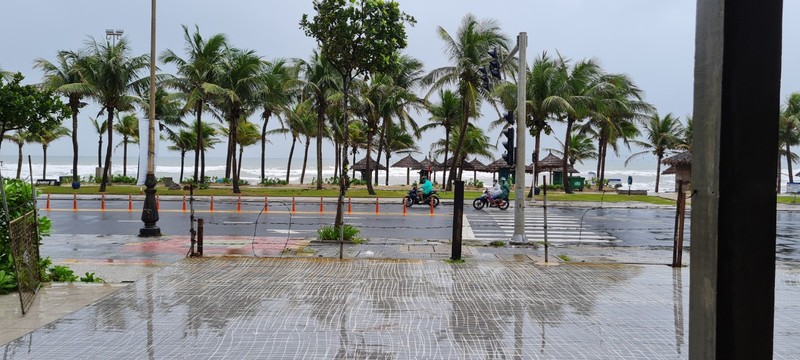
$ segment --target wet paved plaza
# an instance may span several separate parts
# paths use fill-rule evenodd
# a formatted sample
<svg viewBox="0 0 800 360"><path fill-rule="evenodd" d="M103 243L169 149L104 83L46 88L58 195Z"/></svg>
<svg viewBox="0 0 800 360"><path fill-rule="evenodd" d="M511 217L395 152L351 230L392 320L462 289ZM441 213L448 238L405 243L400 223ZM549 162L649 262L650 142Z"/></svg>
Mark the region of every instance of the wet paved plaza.
<svg viewBox="0 0 800 360"><path fill-rule="evenodd" d="M163 358L290 359L480 359L491 358L528 359L659 359L687 358L689 268L675 269L660 265L588 264L563 263L555 266L540 266L531 261L510 261L470 260L462 264L450 264L441 260L339 260L312 258L217 257L181 260L127 286L89 306L3 346L4 358L22 359L73 358L121 359ZM800 358L800 270L778 266L776 280L775 359Z"/></svg>

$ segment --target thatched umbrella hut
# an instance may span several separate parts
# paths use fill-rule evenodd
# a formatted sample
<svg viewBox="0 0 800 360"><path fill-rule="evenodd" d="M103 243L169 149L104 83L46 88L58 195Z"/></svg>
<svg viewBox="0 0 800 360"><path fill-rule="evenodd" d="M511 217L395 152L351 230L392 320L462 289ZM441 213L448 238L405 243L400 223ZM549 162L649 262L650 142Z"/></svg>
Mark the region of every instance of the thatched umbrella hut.
<svg viewBox="0 0 800 360"><path fill-rule="evenodd" d="M550 173L550 182L553 183L553 173L558 172L560 173L563 168L563 159L553 155L551 151L547 156L539 160L537 164L537 173L548 172ZM579 173L575 168L568 164L567 170L568 174Z"/></svg>
<svg viewBox="0 0 800 360"><path fill-rule="evenodd" d="M391 167L407 168L407 185L410 185L410 169L421 170L423 165L418 161L413 158L409 153L407 156L401 159L392 165Z"/></svg>
<svg viewBox="0 0 800 360"><path fill-rule="evenodd" d="M692 157L689 151L683 152L662 160L662 164L668 165L671 167L667 169L661 174L667 174L667 171L673 171L676 178L676 185L680 182L684 184L689 184L691 180L691 161Z"/></svg>
<svg viewBox="0 0 800 360"><path fill-rule="evenodd" d="M444 170L442 164L435 160L429 160L426 156L425 159L420 162L421 167L419 173L420 173L420 177L425 176L435 183L436 181L436 171Z"/></svg>
<svg viewBox="0 0 800 360"><path fill-rule="evenodd" d="M361 174L361 180L366 180L365 171L375 171L376 167L379 170L386 170L386 167L370 158L370 167L371 168L367 169L366 162L366 157L359 161L354 164L352 168L355 171L359 171Z"/></svg>
<svg viewBox="0 0 800 360"><path fill-rule="evenodd" d="M468 163L471 168L473 172L473 183L475 183L477 178L477 175L476 175L478 171L485 172L489 172L487 165L486 165L481 162L476 158L474 158L474 159L468 162Z"/></svg>

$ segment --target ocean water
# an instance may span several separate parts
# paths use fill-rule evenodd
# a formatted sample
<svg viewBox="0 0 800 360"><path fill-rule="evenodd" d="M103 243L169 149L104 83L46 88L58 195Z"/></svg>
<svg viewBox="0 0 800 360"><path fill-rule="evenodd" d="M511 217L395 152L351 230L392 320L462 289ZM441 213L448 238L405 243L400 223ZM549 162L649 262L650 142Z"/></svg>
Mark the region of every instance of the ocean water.
<svg viewBox="0 0 800 360"><path fill-rule="evenodd" d="M606 179L620 179L623 184L623 189L627 189L627 179L630 175L633 179L632 190L646 190L652 193L655 189L656 173L656 158L643 157L633 160L626 167L622 158L608 158L606 166ZM34 179L55 178L71 174L72 156L48 155L47 174L42 174L42 156L31 156ZM180 174L180 157L167 155L158 157L156 167L156 177L173 177L176 181ZM265 175L270 178L286 179L287 158L267 158L265 162ZM260 178L260 158L245 158L240 177L252 184L258 183ZM97 164L97 156L80 156L79 160L78 173L83 178L94 175ZM212 177L223 177L225 169L223 158L206 158L206 175ZM17 168L16 156L3 155L0 159L0 170L4 177L15 177ZM389 168L389 185L406 185L406 168ZM289 172L289 183L299 184L302 167L302 157L296 157ZM675 192L675 175L661 175L659 186L659 192ZM490 185L494 174L478 172L465 171L463 177L466 182L476 178ZM574 166L581 173L576 175L590 179L590 173L596 172L596 162L592 161ZM309 184L316 176L316 160L310 157L306 171L304 183ZM323 161L323 178L333 177L334 172L334 160L326 157ZM137 158L130 155L127 166L127 176L137 176ZM114 157L112 161L112 174L122 174L122 157ZM187 157L184 172L184 178L193 175L193 157ZM23 178L29 178L30 171L26 155L21 173ZM438 171L433 178L437 183L442 183L442 172ZM413 169L410 174L412 183L419 176ZM532 175L526 174L525 185L531 185ZM385 172L381 171L379 175L380 184L384 184ZM784 173L782 191L785 191L785 184L788 180L788 175ZM397 156L390 162L394 162L402 158ZM661 171L667 168L662 165Z"/></svg>

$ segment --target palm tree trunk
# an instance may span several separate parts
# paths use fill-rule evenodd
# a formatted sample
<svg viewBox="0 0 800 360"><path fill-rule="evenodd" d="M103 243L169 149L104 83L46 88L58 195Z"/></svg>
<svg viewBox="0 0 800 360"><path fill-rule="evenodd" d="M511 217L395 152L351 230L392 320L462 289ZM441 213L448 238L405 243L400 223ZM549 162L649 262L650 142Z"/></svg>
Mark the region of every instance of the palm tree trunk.
<svg viewBox="0 0 800 360"><path fill-rule="evenodd" d="M102 159L101 161L102 155L102 133L99 138L100 139L98 142L98 168L102 167Z"/></svg>
<svg viewBox="0 0 800 360"><path fill-rule="evenodd" d="M448 152L450 140L450 134L451 132L449 128L445 128L445 137L444 158L444 162L446 165L448 158ZM442 186L442 190L446 188L447 184L444 180L443 182ZM432 159L429 160L432 161Z"/></svg>
<svg viewBox="0 0 800 360"><path fill-rule="evenodd" d="M126 176L127 162L127 148L128 140L127 136L124 136L123 139L123 176Z"/></svg>
<svg viewBox="0 0 800 360"><path fill-rule="evenodd" d="M456 174L457 165L461 162L461 152L466 135L466 131L468 126L469 113L469 109L468 105L466 101L466 94L462 94L461 98L463 109L463 117L460 132L459 140L453 154L453 162L450 169L450 174L448 178L446 178L446 191L452 191L452 183ZM446 146L450 146L447 143Z"/></svg>
<svg viewBox="0 0 800 360"><path fill-rule="evenodd" d="M663 157L663 155L659 155L657 158L658 161L657 166L656 176L655 191L657 193L659 192L660 172L661 165L661 161Z"/></svg>
<svg viewBox="0 0 800 360"><path fill-rule="evenodd" d="M293 153L295 148L297 137L293 135L292 138L292 143L289 154L287 168L285 180L288 184L291 169L291 165L293 156Z"/></svg>
<svg viewBox="0 0 800 360"><path fill-rule="evenodd" d="M225 178L231 179L231 171L233 152L235 152L235 146L232 141L233 133L237 129L231 129L229 124L229 132L227 142L226 159Z"/></svg>
<svg viewBox="0 0 800 360"><path fill-rule="evenodd" d="M201 149L201 159L200 157L201 163L200 177L199 181L201 182L205 182L206 181L205 172L205 149Z"/></svg>
<svg viewBox="0 0 800 360"><path fill-rule="evenodd" d="M309 149L310 145L310 137L306 136L304 155L303 163L301 173L300 182L301 186L304 182L304 178L306 171L308 156Z"/></svg>
<svg viewBox="0 0 800 360"><path fill-rule="evenodd" d="M388 124L390 120L383 116L383 123L381 127L381 130L379 134L379 139L378 148L376 154L376 161L380 162L385 140L385 135L388 128ZM379 179L378 177L379 173L379 168L380 167L376 166L375 173L375 185L378 185ZM387 177L386 181L388 186L388 172L389 170L387 165L386 172L386 177Z"/></svg>
<svg viewBox="0 0 800 360"><path fill-rule="evenodd" d="M793 174L791 156L791 152L789 143L787 140L786 145L786 152L787 168L789 180L789 182L793 182Z"/></svg>
<svg viewBox="0 0 800 360"><path fill-rule="evenodd" d="M23 159L23 144L19 144L18 147L18 162L17 166L16 179L20 179L21 175L21 170Z"/></svg>
<svg viewBox="0 0 800 360"><path fill-rule="evenodd" d="M324 107L320 106L317 113L317 125L316 148L317 178L316 185L316 189L322 189L323 178L322 167L322 144L323 136L325 128L324 125Z"/></svg>
<svg viewBox="0 0 800 360"><path fill-rule="evenodd" d="M356 159L356 153L355 148L352 154L352 161L355 165ZM355 171L354 167L350 170L352 170L352 174L351 177L354 178L355 178Z"/></svg>
<svg viewBox="0 0 800 360"><path fill-rule="evenodd" d="M233 186L233 193L240 193L239 184L239 174L236 170L236 153L235 148L238 141L238 128L239 112L237 108L233 113L230 123L231 123L231 131L229 137L230 146L231 166Z"/></svg>
<svg viewBox="0 0 800 360"><path fill-rule="evenodd" d="M72 136L73 158L72 170L73 176L73 182L80 181L77 168L78 166L78 137L77 139L78 131L78 114L79 110L80 102L77 98L70 98L70 104L72 112Z"/></svg>
<svg viewBox="0 0 800 360"><path fill-rule="evenodd" d="M236 171L237 175L241 173L241 169L243 161L243 146L240 146L239 150L239 154L238 159L239 159L238 166Z"/></svg>
<svg viewBox="0 0 800 360"><path fill-rule="evenodd" d="M110 107L106 109L108 113L108 117L107 124L110 124L107 128L107 135L108 139L104 166L102 178L100 187L99 192L105 192L109 177L111 173L110 170L111 159L113 139L113 126L110 125L113 124L114 113L114 109Z"/></svg>
<svg viewBox="0 0 800 360"><path fill-rule="evenodd" d="M202 175L199 176L198 172L200 168L200 160L202 149L203 135L201 118L203 101L202 100L197 102L195 110L196 116L196 136L197 134L196 143L195 154L194 171L194 175L193 173L195 183L202 182L204 178Z"/></svg>
<svg viewBox="0 0 800 360"><path fill-rule="evenodd" d="M367 133L366 163L366 171L363 172L366 176L366 179L364 179L366 182L368 194L372 195L376 195L372 182L371 156L372 145L372 141L374 137L374 131L369 130ZM379 167L375 165L376 169Z"/></svg>
<svg viewBox="0 0 800 360"><path fill-rule="evenodd" d="M183 178L184 174L185 158L186 151L182 149L181 154L181 169L179 179L179 183L182 183Z"/></svg>
<svg viewBox="0 0 800 360"><path fill-rule="evenodd" d="M564 189L565 193L569 194L573 193L571 188L569 182L567 174L568 167L569 149L570 144L572 127L574 123L574 119L568 116L567 119L566 133L565 135L563 155L562 164L562 182Z"/></svg>
<svg viewBox="0 0 800 360"><path fill-rule="evenodd" d="M46 175L47 154L47 145L42 144L43 152L43 173L42 178L45 179L47 178Z"/></svg>
<svg viewBox="0 0 800 360"><path fill-rule="evenodd" d="M269 113L265 111L263 116L264 122L262 127L261 138L261 164L260 181L263 183L265 179L265 158L266 138L266 134L268 122L270 117Z"/></svg>
<svg viewBox="0 0 800 360"><path fill-rule="evenodd" d="M387 150L385 153L386 160L385 185L388 186L389 184L389 165L391 154L387 146Z"/></svg>
<svg viewBox="0 0 800 360"><path fill-rule="evenodd" d="M604 183L605 158L607 149L607 139L600 137L598 145L598 153L597 176L599 181L598 186L598 190L602 192Z"/></svg>

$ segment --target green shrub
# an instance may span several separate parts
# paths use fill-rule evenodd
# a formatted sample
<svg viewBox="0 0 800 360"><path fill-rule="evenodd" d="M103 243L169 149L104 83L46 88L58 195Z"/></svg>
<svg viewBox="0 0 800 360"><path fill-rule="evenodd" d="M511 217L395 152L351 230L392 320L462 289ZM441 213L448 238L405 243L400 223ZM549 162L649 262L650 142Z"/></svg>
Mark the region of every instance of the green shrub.
<svg viewBox="0 0 800 360"><path fill-rule="evenodd" d="M78 280L78 277L74 273L72 269L67 266L61 265L56 265L49 269L49 276L52 281L57 282L73 282Z"/></svg>
<svg viewBox="0 0 800 360"><path fill-rule="evenodd" d="M85 276L79 278L81 282L92 283L103 283L104 281L101 277L96 277L94 273L85 272Z"/></svg>
<svg viewBox="0 0 800 360"><path fill-rule="evenodd" d="M4 270L0 270L0 294L6 294L11 292L15 290L17 286L15 277L13 273L8 273Z"/></svg>
<svg viewBox="0 0 800 360"><path fill-rule="evenodd" d="M32 189L30 183L21 180L11 179L5 179L4 187L8 204L9 214L9 218L15 219L33 210L33 204ZM8 234L8 224L3 220L0 224L0 271L4 271L4 277L10 277L15 280L14 265L10 241ZM51 227L51 221L45 217L39 217L38 221L39 235L39 241L41 242L43 236L48 235ZM0 218L6 217L1 213L5 210L0 205ZM40 272L47 268L42 267L40 262Z"/></svg>
<svg viewBox="0 0 800 360"><path fill-rule="evenodd" d="M320 240L339 240L341 233L341 228L332 226L325 226L317 230L317 232ZM361 231L357 228L349 224L345 224L343 229L344 231L344 241L358 244L364 241L361 239L357 238L357 236Z"/></svg>
<svg viewBox="0 0 800 360"><path fill-rule="evenodd" d="M109 182L113 183L124 184L136 184L138 179L134 177L117 174L115 175L111 175L109 181Z"/></svg>
<svg viewBox="0 0 800 360"><path fill-rule="evenodd" d="M469 187L483 188L484 187L484 183L483 181L478 179L474 179L467 182L465 185Z"/></svg>
<svg viewBox="0 0 800 360"><path fill-rule="evenodd" d="M267 186L278 185L287 185L288 183L287 181L276 178L266 178L259 184ZM311 182L315 182L315 180Z"/></svg>

